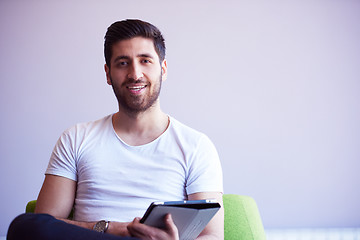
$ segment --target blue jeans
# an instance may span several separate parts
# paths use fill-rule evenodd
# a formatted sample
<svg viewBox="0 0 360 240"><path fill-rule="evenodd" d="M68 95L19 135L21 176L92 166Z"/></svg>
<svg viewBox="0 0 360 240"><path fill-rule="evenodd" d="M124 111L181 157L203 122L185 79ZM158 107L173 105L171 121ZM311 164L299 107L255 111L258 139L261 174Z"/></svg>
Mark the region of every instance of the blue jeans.
<svg viewBox="0 0 360 240"><path fill-rule="evenodd" d="M50 215L46 214L40 214L27 213L20 215L13 220L9 227L7 235L7 240L67 240L134 240L137 238L126 237L122 237L104 233L99 233L92 230L76 226L57 219Z"/></svg>

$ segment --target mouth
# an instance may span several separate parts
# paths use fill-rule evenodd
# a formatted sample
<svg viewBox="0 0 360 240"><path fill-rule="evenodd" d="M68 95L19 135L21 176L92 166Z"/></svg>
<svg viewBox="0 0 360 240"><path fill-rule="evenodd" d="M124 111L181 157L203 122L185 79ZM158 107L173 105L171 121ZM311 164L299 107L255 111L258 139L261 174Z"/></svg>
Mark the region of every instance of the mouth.
<svg viewBox="0 0 360 240"><path fill-rule="evenodd" d="M130 92L134 94L138 94L144 91L147 86L148 85L131 85L126 87Z"/></svg>

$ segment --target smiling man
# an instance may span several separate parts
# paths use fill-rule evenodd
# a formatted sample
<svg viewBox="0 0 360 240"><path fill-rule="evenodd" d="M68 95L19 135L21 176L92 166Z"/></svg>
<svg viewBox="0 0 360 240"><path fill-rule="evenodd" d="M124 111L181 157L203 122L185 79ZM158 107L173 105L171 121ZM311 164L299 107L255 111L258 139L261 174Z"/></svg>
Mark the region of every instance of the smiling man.
<svg viewBox="0 0 360 240"><path fill-rule="evenodd" d="M63 133L56 144L50 159L43 185L38 198L35 214L23 214L16 218L9 228L8 239L48 239L121 239L125 238L150 239L178 239L178 232L170 214L164 218L166 229L158 229L139 223L139 219L152 201L193 200L215 198L222 204L222 176L221 165L215 148L207 136L184 125L161 110L159 97L162 83L167 77L167 63L165 57L165 42L160 32L154 25L138 20L126 20L113 23L108 29L105 38L105 68L107 83L112 86L118 102L119 111L96 121L78 124ZM223 239L223 210L221 209L199 235L198 239ZM74 216L73 220L66 219L73 208Z"/></svg>
<svg viewBox="0 0 360 240"><path fill-rule="evenodd" d="M107 76L108 84L112 85L120 106L126 113L134 116L139 113L144 112L154 105L158 103L162 81L166 79L166 70L167 72L166 60L160 60L154 48L154 42L150 39L139 37L135 37L132 39L122 41L112 46L112 53L115 57L110 63L112 67L110 72L109 65L105 64L105 69Z"/></svg>

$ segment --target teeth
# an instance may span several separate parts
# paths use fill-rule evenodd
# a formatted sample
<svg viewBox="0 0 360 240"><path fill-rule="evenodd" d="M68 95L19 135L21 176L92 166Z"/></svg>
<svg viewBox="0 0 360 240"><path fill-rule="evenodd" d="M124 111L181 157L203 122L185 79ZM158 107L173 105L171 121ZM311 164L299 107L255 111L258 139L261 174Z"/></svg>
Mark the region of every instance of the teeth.
<svg viewBox="0 0 360 240"><path fill-rule="evenodd" d="M147 86L136 86L132 87L127 87L131 90L140 90L146 87Z"/></svg>

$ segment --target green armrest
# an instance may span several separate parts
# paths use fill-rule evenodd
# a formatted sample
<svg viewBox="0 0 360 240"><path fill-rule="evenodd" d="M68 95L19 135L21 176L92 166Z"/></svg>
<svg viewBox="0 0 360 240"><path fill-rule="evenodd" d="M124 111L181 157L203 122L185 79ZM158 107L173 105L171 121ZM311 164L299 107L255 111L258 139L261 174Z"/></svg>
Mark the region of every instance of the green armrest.
<svg viewBox="0 0 360 240"><path fill-rule="evenodd" d="M34 213L36 205L36 200L31 200L33 201L28 202L26 206L26 213Z"/></svg>
<svg viewBox="0 0 360 240"><path fill-rule="evenodd" d="M232 194L223 194L224 214L224 240L266 240L265 232L263 226L259 212L255 201L251 197ZM33 213L35 209L36 204L36 200L28 202L26 209L26 213ZM73 211L72 211L68 219L72 219Z"/></svg>
<svg viewBox="0 0 360 240"><path fill-rule="evenodd" d="M262 222L256 203L251 197L232 194L223 194L224 214L224 240L266 240L265 232L263 226Z"/></svg>

